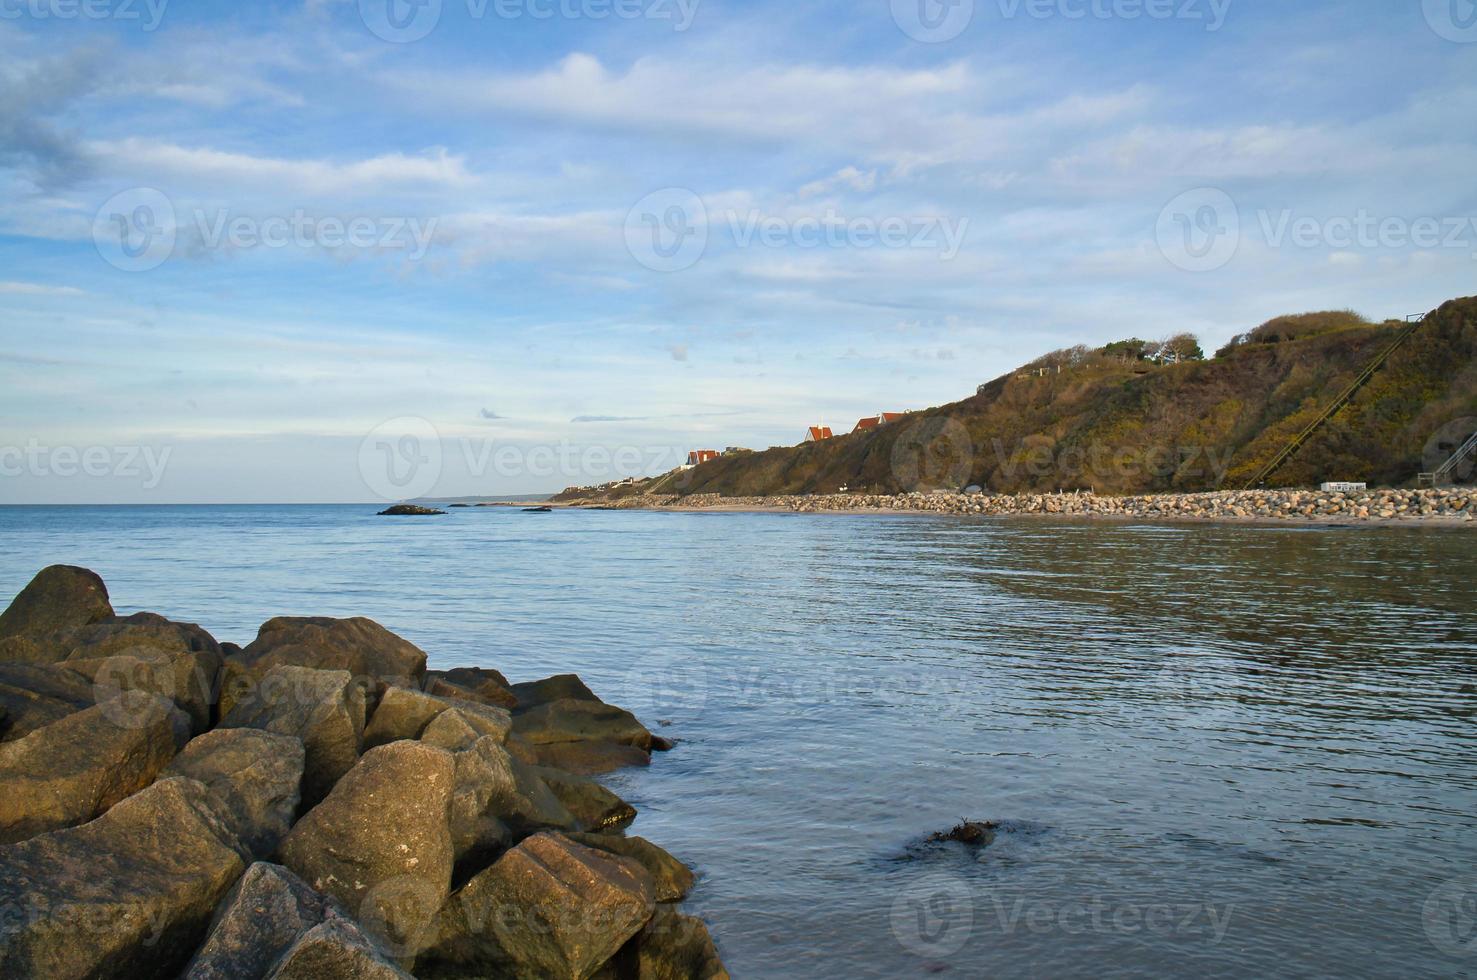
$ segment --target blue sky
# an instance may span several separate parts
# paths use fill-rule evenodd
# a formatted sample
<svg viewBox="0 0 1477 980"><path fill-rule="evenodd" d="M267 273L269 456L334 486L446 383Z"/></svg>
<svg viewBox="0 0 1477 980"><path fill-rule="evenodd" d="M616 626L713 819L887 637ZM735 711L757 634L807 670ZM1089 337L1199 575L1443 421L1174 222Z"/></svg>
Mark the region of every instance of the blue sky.
<svg viewBox="0 0 1477 980"><path fill-rule="evenodd" d="M1261 3L1236 0L894 0L804 4L719 0L330 0L252 4L113 0L0 0L0 502L355 501L407 495L535 492L668 468L687 448L791 444L811 422L849 429L860 415L941 404L1052 348L1196 330L1208 349L1280 312L1352 307L1371 317L1403 316L1477 290L1477 11L1468 0Z"/></svg>

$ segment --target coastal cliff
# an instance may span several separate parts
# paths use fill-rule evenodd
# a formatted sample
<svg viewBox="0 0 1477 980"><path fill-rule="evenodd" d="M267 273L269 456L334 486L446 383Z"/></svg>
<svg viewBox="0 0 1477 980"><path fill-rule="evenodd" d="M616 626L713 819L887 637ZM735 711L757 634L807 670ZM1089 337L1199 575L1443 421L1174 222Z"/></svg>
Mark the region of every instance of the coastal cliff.
<svg viewBox="0 0 1477 980"><path fill-rule="evenodd" d="M974 486L1005 494L1087 489L1110 495L1208 491L1243 487L1410 327L1403 321L1370 323L1350 313L1280 317L1240 337L1209 359L1163 364L1120 355L1115 346L1059 351L981 386L974 396L862 431L797 446L721 456L689 469L599 493L573 487L555 499L616 501L638 496L719 494L725 498L850 493L883 495ZM1418 473L1435 467L1477 423L1477 297L1450 301L1425 317L1332 418L1266 480L1270 487L1312 486L1325 481L1355 481L1384 486L1413 485Z"/></svg>
<svg viewBox="0 0 1477 980"><path fill-rule="evenodd" d="M514 684L492 668L427 669L426 653L368 619L280 618L268 621L245 649L218 642L200 627L147 613L115 616L103 580L86 569L55 565L41 571L0 617L0 967L3 977L164 977L296 980L411 977L727 978L705 925L676 907L695 882L692 872L656 844L624 833L637 811L593 778L672 747L628 712L602 701L573 674Z"/></svg>

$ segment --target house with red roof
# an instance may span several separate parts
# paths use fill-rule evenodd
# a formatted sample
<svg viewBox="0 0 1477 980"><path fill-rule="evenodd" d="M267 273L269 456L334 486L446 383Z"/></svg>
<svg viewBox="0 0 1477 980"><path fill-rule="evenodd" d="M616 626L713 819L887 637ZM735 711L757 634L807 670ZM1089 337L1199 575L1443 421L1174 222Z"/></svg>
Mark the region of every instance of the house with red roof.
<svg viewBox="0 0 1477 980"><path fill-rule="evenodd" d="M717 458L721 455L715 450L702 449L690 451L686 466L693 467Z"/></svg>
<svg viewBox="0 0 1477 980"><path fill-rule="evenodd" d="M817 442L833 438L833 432L831 428L827 426L809 426L804 442Z"/></svg>
<svg viewBox="0 0 1477 980"><path fill-rule="evenodd" d="M867 431L902 418L905 413L893 412L882 412L877 415L860 419L854 428L853 432Z"/></svg>

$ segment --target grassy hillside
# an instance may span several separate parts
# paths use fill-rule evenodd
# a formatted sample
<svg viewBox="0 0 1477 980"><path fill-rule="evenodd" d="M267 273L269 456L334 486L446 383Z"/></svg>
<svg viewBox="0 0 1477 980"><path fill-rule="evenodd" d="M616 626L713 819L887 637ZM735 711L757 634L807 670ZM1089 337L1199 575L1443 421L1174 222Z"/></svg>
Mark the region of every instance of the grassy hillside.
<svg viewBox="0 0 1477 980"><path fill-rule="evenodd" d="M979 485L1001 492L1086 488L1121 493L1239 487L1329 403L1406 325L1399 321L1373 325L1348 312L1279 318L1239 337L1211 359L1164 366L1100 351L1063 350L983 386L972 398L914 414L888 426L819 443L724 458L645 484L639 491L737 496L823 492L889 492ZM1273 486L1305 485L1333 479L1392 485L1411 482L1422 467L1422 450L1436 430L1458 418L1477 416L1477 297L1449 302L1435 311L1345 408L1267 482Z"/></svg>

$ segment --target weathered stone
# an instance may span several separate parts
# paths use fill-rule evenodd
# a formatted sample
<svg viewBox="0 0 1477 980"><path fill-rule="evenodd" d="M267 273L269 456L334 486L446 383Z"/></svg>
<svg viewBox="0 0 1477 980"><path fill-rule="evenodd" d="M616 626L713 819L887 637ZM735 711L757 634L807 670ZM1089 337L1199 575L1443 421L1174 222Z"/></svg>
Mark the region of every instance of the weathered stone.
<svg viewBox="0 0 1477 980"><path fill-rule="evenodd" d="M85 826L52 832L0 849L0 976L73 980L98 977L175 978L202 940L214 909L246 867L237 842L219 813L219 802L204 785L181 777L161 780L120 803Z"/></svg>
<svg viewBox="0 0 1477 980"><path fill-rule="evenodd" d="M458 706L443 712L427 725L420 737L422 741L453 751L458 751L469 746L482 737L492 736L501 744L509 733L511 723L507 711L479 704L463 703Z"/></svg>
<svg viewBox="0 0 1477 980"><path fill-rule="evenodd" d="M655 908L650 877L634 862L590 849L555 834L539 834L524 840L455 894L436 919L436 942L417 963L417 974L423 977L487 976L583 980L593 974L647 923Z"/></svg>
<svg viewBox="0 0 1477 980"><path fill-rule="evenodd" d="M636 949L638 980L729 980L729 975L722 963L706 924L701 919L681 914L673 905L659 905L652 918L633 942Z"/></svg>
<svg viewBox="0 0 1477 980"><path fill-rule="evenodd" d="M676 902L687 896L696 881L693 873L684 864L660 847L641 837L630 837L599 833L570 832L565 835L575 842L636 861L652 876L656 902Z"/></svg>
<svg viewBox="0 0 1477 980"><path fill-rule="evenodd" d="M400 740L368 751L322 802L297 822L281 847L282 862L316 888L339 900L398 959L414 955L431 920L449 892L453 862L449 812L456 767L451 753L418 742Z"/></svg>
<svg viewBox="0 0 1477 980"><path fill-rule="evenodd" d="M587 778L544 767L531 767L574 818L578 829L593 830L616 828L628 823L637 816L635 809L599 783Z"/></svg>
<svg viewBox="0 0 1477 980"><path fill-rule="evenodd" d="M195 733L204 732L211 724L222 660L219 644L196 624L176 623L151 613L141 613L122 619L113 619L79 628L67 635L68 652L62 665L85 676L97 689L96 700L103 700L121 691L139 690L168 696L190 715Z"/></svg>
<svg viewBox="0 0 1477 980"><path fill-rule="evenodd" d="M512 771L512 763L506 752L493 736L484 736L468 748L455 754L454 786L449 809L449 823L455 859L460 862L468 858L479 859L504 848L509 842L509 831L501 817L513 809L513 798L517 791L517 783Z"/></svg>
<svg viewBox="0 0 1477 980"><path fill-rule="evenodd" d="M461 667L442 672L427 672L427 686L428 692L433 679L444 683L455 689L457 693L444 696L468 696L494 706L511 709L517 706L518 700L505 676L498 671L486 668L472 667Z"/></svg>
<svg viewBox="0 0 1477 980"><path fill-rule="evenodd" d="M0 616L0 639L45 637L96 622L113 615L107 590L101 578L89 569L55 564L39 572ZM17 661L20 655L47 657L48 647L17 647L9 649L0 641L0 661ZM44 658L28 662L50 662Z"/></svg>
<svg viewBox="0 0 1477 980"><path fill-rule="evenodd" d="M651 756L648 751L634 746L602 741L544 743L534 747L535 758L540 765L561 769L579 775L592 776L604 774L621 768L651 765Z"/></svg>
<svg viewBox="0 0 1477 980"><path fill-rule="evenodd" d="M536 745L561 742L604 741L650 750L652 734L628 711L602 702L571 698L561 698L520 711L513 716L513 730L530 743Z"/></svg>
<svg viewBox="0 0 1477 980"><path fill-rule="evenodd" d="M507 802L507 812L495 814L511 828L516 836L524 836L546 829L571 830L584 829L540 775L540 768L522 762L510 755L510 769L514 776L517 791Z"/></svg>
<svg viewBox="0 0 1477 980"><path fill-rule="evenodd" d="M61 719L18 740L0 744L0 843L20 841L44 832L85 823L155 780L188 737L188 720L171 702L154 694L130 693Z"/></svg>
<svg viewBox="0 0 1477 980"><path fill-rule="evenodd" d="M599 698L591 691L576 674L562 674L535 681L511 685L511 690L517 699L519 711L558 700L567 699L601 702Z"/></svg>
<svg viewBox="0 0 1477 980"><path fill-rule="evenodd" d="M207 938L183 975L183 980L262 980L299 937L331 915L342 912L333 900L315 891L285 867L258 861L250 866L216 912Z"/></svg>
<svg viewBox="0 0 1477 980"><path fill-rule="evenodd" d="M331 671L284 665L273 668L246 692L236 697L220 728L254 728L278 734L295 736L303 742L306 754L302 793L304 803L311 806L323 798L358 759L365 719L364 693L346 671Z"/></svg>
<svg viewBox="0 0 1477 980"><path fill-rule="evenodd" d="M243 650L243 662L259 675L278 665L292 665L324 670L345 670L370 689L370 695L376 697L388 686L421 688L425 674L426 654L417 647L371 620L360 617L350 619L279 617L268 621L260 628L257 638Z"/></svg>
<svg viewBox="0 0 1477 980"><path fill-rule="evenodd" d="M0 710L4 710L6 721L0 728L0 742L20 738L38 729L91 706L95 702L93 686L86 678L61 666L48 665L0 663Z"/></svg>
<svg viewBox="0 0 1477 980"><path fill-rule="evenodd" d="M357 924L349 920L333 917L314 927L301 936L285 954L269 976L269 980L415 980L412 976L393 964L387 956Z"/></svg>
<svg viewBox="0 0 1477 980"><path fill-rule="evenodd" d="M366 726L364 734L364 747L368 749L397 740L418 738L428 725L451 705L447 700L410 688L391 687L387 689Z"/></svg>
<svg viewBox="0 0 1477 980"><path fill-rule="evenodd" d="M272 855L290 828L298 810L306 753L302 741L294 736L244 728L213 730L190 741L165 770L166 775L188 776L205 784L223 801L232 829L258 859Z"/></svg>

